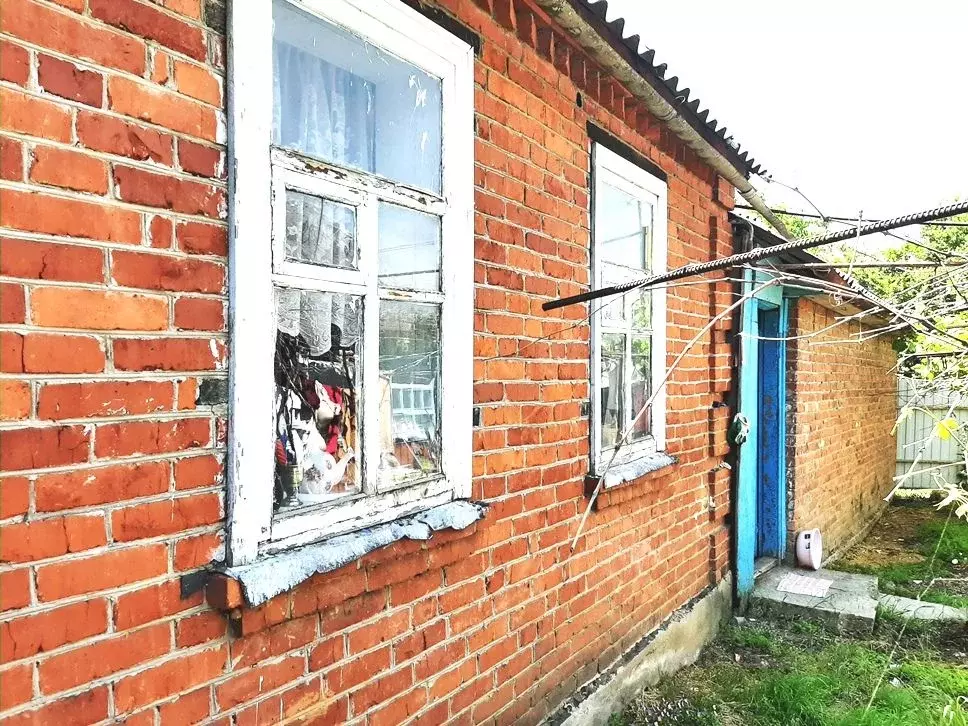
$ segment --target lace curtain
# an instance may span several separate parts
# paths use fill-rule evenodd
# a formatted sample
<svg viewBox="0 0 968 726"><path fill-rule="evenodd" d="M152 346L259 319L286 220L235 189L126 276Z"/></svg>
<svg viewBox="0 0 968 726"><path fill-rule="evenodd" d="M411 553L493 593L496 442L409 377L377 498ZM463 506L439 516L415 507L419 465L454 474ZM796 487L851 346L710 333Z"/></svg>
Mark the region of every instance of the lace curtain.
<svg viewBox="0 0 968 726"><path fill-rule="evenodd" d="M373 117L374 89L373 84L294 46L277 40L274 45L274 108L273 143L338 164L373 171L375 140ZM306 194L289 191L286 200L286 258L311 264L347 268L356 267L355 214L353 208ZM359 334L354 299L346 295L301 293L297 290L279 289L277 296L278 328L290 335L301 335L315 357L331 350L333 330L338 328L343 346L357 341Z"/></svg>

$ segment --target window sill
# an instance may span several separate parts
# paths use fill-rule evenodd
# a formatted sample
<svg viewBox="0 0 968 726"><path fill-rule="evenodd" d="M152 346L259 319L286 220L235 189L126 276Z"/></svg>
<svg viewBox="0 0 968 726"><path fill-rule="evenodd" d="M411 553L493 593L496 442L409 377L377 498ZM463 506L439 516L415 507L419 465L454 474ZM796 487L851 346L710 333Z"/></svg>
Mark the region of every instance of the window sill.
<svg viewBox="0 0 968 726"><path fill-rule="evenodd" d="M629 484L644 476L678 463L676 457L663 452L656 452L641 457L621 465L614 466L607 472L602 489L606 491ZM590 473L585 479L585 497L590 497L600 481L601 477Z"/></svg>
<svg viewBox="0 0 968 726"><path fill-rule="evenodd" d="M313 576L338 569L378 549L403 539L427 541L434 533L445 529L464 530L483 518L487 510L487 504L460 499L384 524L341 535L284 552L264 557L253 563L238 567L221 568L213 574L206 588L207 600L212 607L225 611L243 607L256 607L293 588Z"/></svg>

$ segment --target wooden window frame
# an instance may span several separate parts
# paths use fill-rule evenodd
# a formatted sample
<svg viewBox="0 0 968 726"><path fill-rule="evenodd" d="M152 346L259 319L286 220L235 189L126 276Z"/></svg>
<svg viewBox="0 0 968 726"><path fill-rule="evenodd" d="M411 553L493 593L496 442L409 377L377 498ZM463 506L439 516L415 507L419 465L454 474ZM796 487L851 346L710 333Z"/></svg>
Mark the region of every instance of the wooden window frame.
<svg viewBox="0 0 968 726"><path fill-rule="evenodd" d="M665 272L667 264L667 230L668 222L666 182L599 143L592 144L592 169L593 201L597 194L598 185L604 180L652 206L653 218L651 249L651 273ZM613 447L602 448L601 401L601 340L603 332L602 309L606 301L592 302L590 350L591 354L590 375L590 446L592 475L600 475L612 457ZM666 450L666 392L663 386L656 397L651 409L651 434L639 441L624 444L614 462L617 467ZM653 384L665 375L667 340L665 287L658 287L651 291L651 379ZM598 258L594 210L591 219L592 234L591 267L592 286L596 288L601 286L602 268Z"/></svg>
<svg viewBox="0 0 968 726"><path fill-rule="evenodd" d="M473 327L473 48L398 0L285 0L442 80L442 188L440 196L371 174L308 159L272 145L272 0L251 0L245 3L231 3L228 34L230 372L230 407L227 474L228 564L236 567L287 548L388 521L471 494ZM305 289L347 291L362 283L370 298L438 302L441 306L441 394L442 476L389 490L367 487L367 493L282 516L273 516L273 429L274 283ZM284 221L285 189L290 186L352 202L359 209L358 225L371 225L358 232L361 253L374 263L355 272L331 269L309 273L305 264L279 261L279 232ZM435 214L441 218L441 289L439 293L390 293L377 287L375 222L379 200ZM365 425L377 416L376 395L366 396L366 382L378 374L379 310L374 304L364 306L363 381L363 456L372 458L379 447L376 425Z"/></svg>

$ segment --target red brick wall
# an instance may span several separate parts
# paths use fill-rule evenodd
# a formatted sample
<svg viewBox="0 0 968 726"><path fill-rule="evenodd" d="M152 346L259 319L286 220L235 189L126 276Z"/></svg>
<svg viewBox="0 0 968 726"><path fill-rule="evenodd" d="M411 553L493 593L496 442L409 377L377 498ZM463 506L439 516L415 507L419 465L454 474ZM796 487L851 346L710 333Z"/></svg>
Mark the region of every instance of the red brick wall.
<svg viewBox="0 0 968 726"><path fill-rule="evenodd" d="M835 323L838 314L809 299L800 299L791 310L790 335L812 337L791 341L788 348L788 482L791 477L790 546L799 530L820 527L824 540L825 556L844 546L878 516L885 505L882 499L890 491L895 470L896 440L892 430L897 414L897 382L893 369L897 361L889 337L881 336L862 343L841 342L850 332L857 333L856 323L849 330L844 324L822 333L817 332Z"/></svg>
<svg viewBox="0 0 968 726"><path fill-rule="evenodd" d="M475 397L483 418L475 434L474 495L493 505L487 519L470 530L388 548L230 620L207 607L200 594L180 599L178 578L220 556L224 535L226 189L224 179L224 12L194 0L4 0L0 9L2 64L0 87L2 338L0 610L0 719L12 724L93 722L115 717L132 724L265 723L308 710L327 721L452 723L533 723L684 603L723 576L728 566L728 472L710 473L722 461L728 410L711 406L725 398L732 370L724 323L686 357L669 386L668 442L680 463L602 498L574 555L567 547L585 504L582 481L587 469L588 330L580 307L542 314L541 301L578 291L589 279L589 149L585 120L594 119L669 173L669 266L729 253L731 189L585 58L525 0L449 0L440 4L483 37L476 68ZM729 288L690 284L669 291L669 361L729 297ZM525 349L526 342L579 322L575 328Z"/></svg>

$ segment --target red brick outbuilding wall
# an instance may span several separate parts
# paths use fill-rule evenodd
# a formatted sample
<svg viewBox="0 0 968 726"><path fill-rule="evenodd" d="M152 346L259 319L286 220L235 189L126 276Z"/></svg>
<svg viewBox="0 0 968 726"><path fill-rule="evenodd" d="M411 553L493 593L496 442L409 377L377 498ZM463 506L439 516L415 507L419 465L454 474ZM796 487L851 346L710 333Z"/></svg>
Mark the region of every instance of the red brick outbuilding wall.
<svg viewBox="0 0 968 726"><path fill-rule="evenodd" d="M844 340L859 329L836 324L839 314L811 299L801 298L791 309L790 332L795 337L788 346L788 484L790 491L790 547L798 530L821 528L826 556L846 546L878 518L886 504L883 499L892 488L895 471L896 441L893 429L897 414L896 356L889 336L876 337L861 343Z"/></svg>
<svg viewBox="0 0 968 726"><path fill-rule="evenodd" d="M590 61L527 0L440 0L439 6L482 37L475 69L475 398L482 417L474 436L474 496L491 504L489 515L473 529L386 548L231 619L209 608L200 593L180 598L180 577L222 557L224 534L227 343L224 7L199 0L4 0L0 7L0 494L0 720L11 725L118 721L131 724L274 723L301 713L328 723L534 723L690 599L722 579L728 569L729 472L716 469L726 455L727 397L732 365L725 321L687 355L669 384L667 439L679 463L603 497L574 555L568 545L585 505L583 479L588 470L588 327L581 307L545 315L539 304L587 285L589 270L589 119L639 151L669 174L669 267L730 253L732 189ZM669 362L730 297L729 283L680 286L669 290ZM519 352L527 342L577 323L574 328Z"/></svg>

